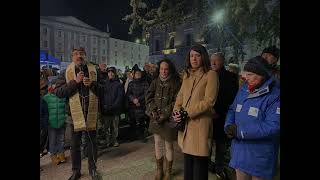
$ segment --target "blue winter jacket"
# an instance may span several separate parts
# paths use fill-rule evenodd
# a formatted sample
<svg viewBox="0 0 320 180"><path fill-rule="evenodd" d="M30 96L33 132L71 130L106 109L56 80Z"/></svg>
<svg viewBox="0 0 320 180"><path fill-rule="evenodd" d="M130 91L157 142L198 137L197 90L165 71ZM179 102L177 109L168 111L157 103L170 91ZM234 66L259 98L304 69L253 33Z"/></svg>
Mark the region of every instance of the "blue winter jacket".
<svg viewBox="0 0 320 180"><path fill-rule="evenodd" d="M232 140L231 151L231 160L229 165L234 168L254 176L272 179L276 172L276 166L278 154L280 131L280 89L275 85L276 83L273 78L270 78L258 89L251 94L249 93L247 84L243 85L239 91L233 103L230 107L226 118L225 127L232 124L237 124L237 132L236 137Z"/></svg>

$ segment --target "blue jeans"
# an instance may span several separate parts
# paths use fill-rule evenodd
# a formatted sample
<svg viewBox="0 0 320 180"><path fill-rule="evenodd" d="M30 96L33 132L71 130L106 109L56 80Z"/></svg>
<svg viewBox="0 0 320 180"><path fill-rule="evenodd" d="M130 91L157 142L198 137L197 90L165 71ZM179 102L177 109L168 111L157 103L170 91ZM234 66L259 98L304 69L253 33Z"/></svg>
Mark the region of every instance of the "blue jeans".
<svg viewBox="0 0 320 180"><path fill-rule="evenodd" d="M55 155L59 153L63 153L64 151L64 134L65 130L64 127L60 128L53 128L49 127L48 131L49 137L49 152L53 155Z"/></svg>

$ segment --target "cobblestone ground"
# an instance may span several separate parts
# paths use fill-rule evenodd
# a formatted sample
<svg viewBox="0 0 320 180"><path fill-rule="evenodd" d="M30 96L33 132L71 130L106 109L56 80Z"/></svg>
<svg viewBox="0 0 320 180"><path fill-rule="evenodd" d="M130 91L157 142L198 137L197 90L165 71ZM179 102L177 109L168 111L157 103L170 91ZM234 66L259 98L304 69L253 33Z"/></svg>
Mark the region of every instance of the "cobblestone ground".
<svg viewBox="0 0 320 180"><path fill-rule="evenodd" d="M120 144L120 147L115 147L109 148L99 153L98 161L97 164L98 170L104 180L150 180L154 179L154 174L156 167L154 156L154 151L153 136L150 136L147 144L139 141L135 141L133 142ZM66 150L67 163L61 164L57 166L51 164L50 157L47 155L40 159L40 166L42 167L43 171L40 172L40 180L67 180L72 173L71 170L71 163L70 152ZM181 152L176 143L174 144L175 150L173 168L173 180L183 180L183 156ZM82 161L82 169L81 171L82 175L81 180L87 180L91 179L88 174L88 167L87 158ZM219 179L213 174L209 172L209 180L214 180ZM233 180L235 179L230 172Z"/></svg>

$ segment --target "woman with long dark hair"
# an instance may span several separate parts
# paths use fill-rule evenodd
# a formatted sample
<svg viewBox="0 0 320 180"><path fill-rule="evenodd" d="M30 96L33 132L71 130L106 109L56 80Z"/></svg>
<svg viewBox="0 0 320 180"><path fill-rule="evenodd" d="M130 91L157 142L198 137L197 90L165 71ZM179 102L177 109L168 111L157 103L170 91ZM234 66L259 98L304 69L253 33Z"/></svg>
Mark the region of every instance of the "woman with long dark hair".
<svg viewBox="0 0 320 180"><path fill-rule="evenodd" d="M178 132L178 143L184 155L184 180L208 180L208 157L210 152L212 140L212 128L213 130L212 122L213 106L217 97L219 83L217 73L211 70L209 58L206 48L203 46L198 44L191 48L187 55L186 62L186 68L183 77L182 85L175 102L173 119L178 122L184 121L185 125L184 129ZM182 116L182 113L187 114Z"/></svg>
<svg viewBox="0 0 320 180"><path fill-rule="evenodd" d="M157 168L155 176L155 180L161 180L163 176L163 163L164 159L163 156L165 155L166 170L163 179L167 180L171 179L171 174L173 159L173 142L176 136L176 130L169 127L168 123L171 116L176 97L181 85L181 81L179 76L174 65L171 61L167 59L163 59L158 63L158 67L156 71L156 78L152 82L146 94L146 98L147 114L149 115L150 119L149 131L154 134L155 148L155 153ZM162 149L164 143L165 147L165 154Z"/></svg>

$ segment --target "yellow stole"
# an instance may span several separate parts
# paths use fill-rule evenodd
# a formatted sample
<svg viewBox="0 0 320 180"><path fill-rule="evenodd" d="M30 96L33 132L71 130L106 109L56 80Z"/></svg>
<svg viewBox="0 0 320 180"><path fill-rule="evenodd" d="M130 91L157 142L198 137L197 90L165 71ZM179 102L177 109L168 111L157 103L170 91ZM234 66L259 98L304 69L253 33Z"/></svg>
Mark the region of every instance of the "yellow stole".
<svg viewBox="0 0 320 180"><path fill-rule="evenodd" d="M74 126L74 132L76 132L86 130L90 131L95 130L96 130L96 125L98 113L98 98L90 89L89 92L89 104L87 118L87 123L85 122L84 113L82 110L82 107L80 101L79 92L77 91L74 95L69 98L69 102L71 113L72 118ZM72 80L76 80L75 65L73 62L67 67L66 72L66 81L67 83ZM95 66L91 64L87 64L88 69L89 73L89 78L93 81L97 81L97 75Z"/></svg>

